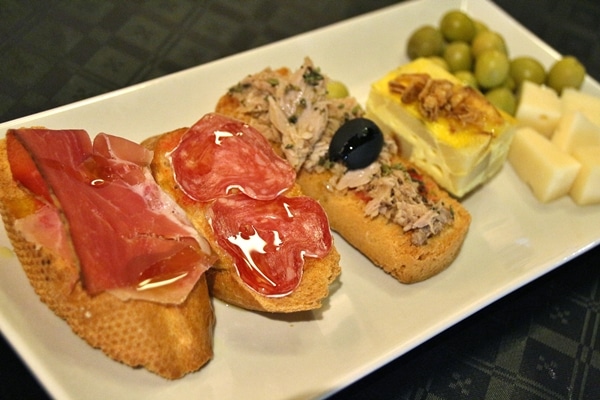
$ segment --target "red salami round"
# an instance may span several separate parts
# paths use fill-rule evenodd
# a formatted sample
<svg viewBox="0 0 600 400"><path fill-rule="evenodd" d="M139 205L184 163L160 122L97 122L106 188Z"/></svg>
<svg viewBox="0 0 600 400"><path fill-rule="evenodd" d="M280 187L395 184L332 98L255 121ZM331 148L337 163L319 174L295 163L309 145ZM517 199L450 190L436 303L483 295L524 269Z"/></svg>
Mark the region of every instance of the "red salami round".
<svg viewBox="0 0 600 400"><path fill-rule="evenodd" d="M171 152L170 157L176 180L186 195L195 200L205 202L230 194L237 189L248 196L260 200L272 200L295 183L295 171L287 162L275 154L267 140L257 131L245 123L214 113L206 115L187 131L176 148Z"/></svg>
<svg viewBox="0 0 600 400"><path fill-rule="evenodd" d="M332 245L332 239L326 214L320 205L313 199L306 197L286 197L282 196L270 201L259 201L240 194L217 199L208 210L208 217L217 238L218 244L231 255L240 278L250 287L262 295L273 297L285 296L293 291L298 285L302 277L304 257L322 258L328 254Z"/></svg>

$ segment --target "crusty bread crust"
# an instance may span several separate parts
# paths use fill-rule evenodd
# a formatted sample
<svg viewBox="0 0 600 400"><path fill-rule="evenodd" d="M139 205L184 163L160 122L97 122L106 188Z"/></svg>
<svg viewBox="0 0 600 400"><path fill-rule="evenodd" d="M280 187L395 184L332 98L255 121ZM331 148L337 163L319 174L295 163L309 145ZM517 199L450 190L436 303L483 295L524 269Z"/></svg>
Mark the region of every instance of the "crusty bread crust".
<svg viewBox="0 0 600 400"><path fill-rule="evenodd" d="M364 215L364 202L356 196L327 190L326 186L331 177L330 172L318 173L310 173L302 169L298 174L297 181L304 193L318 200L327 212L332 229L340 234L346 240L374 263L403 283L414 283L430 278L448 267L456 257L466 236L472 217L462 205L443 190L428 176L423 176L431 199L440 198L450 205L454 213L454 223L434 237L428 239L427 245L418 246L411 244L411 234L404 232L400 226L390 222L382 216L373 219ZM215 111L242 120L260 130L260 123L251 115L242 113L239 98L227 92L218 100ZM277 141L271 141L275 151L280 150ZM407 161L398 159L397 161L408 165Z"/></svg>
<svg viewBox="0 0 600 400"><path fill-rule="evenodd" d="M206 216L206 204L196 202L186 197L176 184L169 161L165 156L177 143L187 128L181 128L146 140L141 144L154 151L154 157L151 165L155 179L164 191L173 197L178 204L185 210L193 225L210 243L219 260L215 265L206 272L209 290L214 297L232 305L251 310L269 312L287 313L317 309L321 307L324 299L328 298L330 284L337 278L341 271L339 264L340 255L334 245L324 259L306 258L301 282L297 288L289 295L282 297L266 297L249 288L241 279L237 273L231 257L218 245ZM297 185L285 194L289 196L295 196L303 194Z"/></svg>
<svg viewBox="0 0 600 400"><path fill-rule="evenodd" d="M337 232L352 245L371 260L376 265L403 283L413 283L425 280L437 274L449 266L457 256L469 228L471 216L461 204L442 190L428 177L423 177L431 199L440 199L453 210L454 222L439 234L428 239L425 245L414 245L411 241L411 234L403 231L402 226L389 222L383 215L372 218L364 214L364 200L351 193L346 194L326 189L331 173L309 173L303 170L296 179L305 193L319 201L327 212L333 230Z"/></svg>
<svg viewBox="0 0 600 400"><path fill-rule="evenodd" d="M168 306L146 301L131 300L125 302L105 292L91 298L82 287L77 266L67 262L49 250L27 241L15 227L15 220L27 214L27 204L31 204L31 195L14 182L7 159L6 140L2 139L0 143L0 210L9 239L32 287L39 297L56 315L65 320L74 332L93 347L100 349L112 359L133 367L143 367L167 379L176 379L199 369L213 357L212 343L215 319L205 277L201 278L183 304Z"/></svg>

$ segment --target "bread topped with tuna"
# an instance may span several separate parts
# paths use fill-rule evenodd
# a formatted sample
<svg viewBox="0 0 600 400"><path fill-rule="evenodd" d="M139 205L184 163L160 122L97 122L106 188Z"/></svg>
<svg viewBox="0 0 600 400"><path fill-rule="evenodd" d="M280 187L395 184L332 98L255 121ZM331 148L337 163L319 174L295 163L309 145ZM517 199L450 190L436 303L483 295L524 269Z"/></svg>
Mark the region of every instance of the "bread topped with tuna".
<svg viewBox="0 0 600 400"><path fill-rule="evenodd" d="M215 260L206 240L197 234L181 209L161 191L152 178L149 167L152 154L138 144L105 134L97 135L93 142L83 130L53 130L37 128L9 130L0 143L0 210L9 239L29 281L42 302L67 323L77 335L115 360L133 367L142 367L167 379L176 379L201 368L211 359L215 317L207 288L205 272Z"/></svg>
<svg viewBox="0 0 600 400"><path fill-rule="evenodd" d="M339 255L333 242L328 219L322 207L313 199L304 195L295 181L296 173L285 160L278 156L260 133L245 123L222 115L212 113L204 116L190 128L181 128L146 140L143 144L153 150L152 171L157 183L183 208L195 227L209 242L218 260L206 274L210 291L213 296L230 304L254 311L286 313L320 308L329 295L331 285L340 274Z"/></svg>
<svg viewBox="0 0 600 400"><path fill-rule="evenodd" d="M382 133L376 124L364 117L364 111L352 96L333 97L328 94L329 78L307 58L296 72L285 67L277 69L268 68L245 77L220 98L215 111L245 121L258 129L297 172L297 182L306 194L318 200L326 211L333 229L377 265L403 283L418 282L433 276L448 267L457 256L468 231L471 219L470 214L463 206L411 163L400 157L395 139Z"/></svg>

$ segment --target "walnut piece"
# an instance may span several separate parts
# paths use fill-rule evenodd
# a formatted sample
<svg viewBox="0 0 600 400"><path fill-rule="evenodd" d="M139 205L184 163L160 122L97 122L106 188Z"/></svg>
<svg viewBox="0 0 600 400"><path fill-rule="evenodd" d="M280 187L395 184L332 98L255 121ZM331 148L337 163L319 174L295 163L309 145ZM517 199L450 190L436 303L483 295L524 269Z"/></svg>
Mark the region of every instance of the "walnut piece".
<svg viewBox="0 0 600 400"><path fill-rule="evenodd" d="M422 116L429 121L436 121L441 118L447 118L451 131L473 128L479 133L488 133L493 135L494 131L489 131L489 126L496 126L504 124L504 119L498 110L478 91L472 87L454 83L445 79L433 79L428 74L420 73L402 74L389 82L390 91L400 95L401 101L405 104L411 104L416 103L417 108Z"/></svg>

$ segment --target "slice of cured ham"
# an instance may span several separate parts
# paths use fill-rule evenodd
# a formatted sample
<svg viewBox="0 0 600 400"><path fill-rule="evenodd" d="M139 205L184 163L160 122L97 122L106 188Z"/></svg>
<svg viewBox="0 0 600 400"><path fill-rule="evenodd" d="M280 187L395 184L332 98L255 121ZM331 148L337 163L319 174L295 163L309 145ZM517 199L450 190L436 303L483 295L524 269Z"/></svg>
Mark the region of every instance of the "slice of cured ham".
<svg viewBox="0 0 600 400"><path fill-rule="evenodd" d="M155 183L148 167L152 154L142 147L128 140L100 133L93 142L84 130L17 129L7 132L7 148L14 178L39 198L40 202L53 206L65 229L65 240L69 241L74 252L73 259L79 262L82 283L91 296L110 289L123 298L138 298L167 303L178 303L184 300L201 275L214 262L209 245L192 227L182 211ZM44 209L44 218L48 218L48 210ZM37 226L31 222L26 226Z"/></svg>
<svg viewBox="0 0 600 400"><path fill-rule="evenodd" d="M295 181L295 172L291 166L274 152L268 142L259 132L242 122L213 113L204 116L183 135L180 142L170 155L176 181L187 196L197 201L206 202L231 193L236 189L250 197L261 200L273 199L293 185Z"/></svg>
<svg viewBox="0 0 600 400"><path fill-rule="evenodd" d="M238 194L217 199L208 210L207 214L219 245L233 257L235 266L240 277L247 285L263 295L275 297L284 296L292 292L298 285L302 277L304 257L322 258L328 254L332 244L332 239L326 214L317 202L307 197L290 197L280 196L273 200L263 201L252 199L242 194Z"/></svg>

